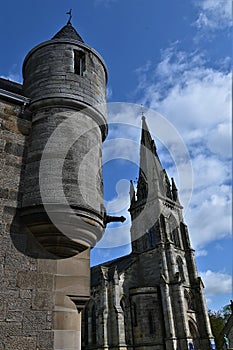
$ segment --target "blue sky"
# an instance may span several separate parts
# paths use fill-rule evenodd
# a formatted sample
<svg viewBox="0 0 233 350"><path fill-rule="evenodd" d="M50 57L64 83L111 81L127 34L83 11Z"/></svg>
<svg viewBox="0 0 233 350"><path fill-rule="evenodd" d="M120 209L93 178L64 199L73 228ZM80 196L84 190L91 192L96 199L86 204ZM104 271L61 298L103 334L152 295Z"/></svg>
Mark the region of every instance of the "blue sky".
<svg viewBox="0 0 233 350"><path fill-rule="evenodd" d="M128 113L128 120L132 127L112 123L119 122L114 109L110 109L110 130L108 140L104 147L104 173L106 208L114 214L127 213L128 199L128 179L136 179L138 170L136 165L138 161L140 128L140 104L145 105L145 114L152 110L159 112L177 131L184 141L192 161L193 177L192 197L185 213L185 220L188 224L192 243L196 251L198 270L205 283L208 308L217 309L228 303L232 296L231 178L231 120L230 116L231 102L231 0L125 0L72 0L66 1L56 0L34 2L27 0L2 2L0 15L1 39L0 75L16 81L22 81L21 66L26 53L37 44L50 38L67 22L67 10L73 9L73 24L86 43L95 48L103 57L109 70L108 103L121 102ZM123 229L113 228L106 231L105 238L92 252L92 264L98 263L129 252L129 245L125 245L129 232L129 218ZM177 170L171 156L177 151L172 148L171 133L159 142L155 130L154 134L162 162L170 176L177 176ZM131 139L134 143L129 147L129 155L119 160L120 155L113 152L111 141L118 142L118 149L124 152L125 142L115 138ZM108 243L112 241L112 235L117 235L118 229L119 242L111 250ZM185 183L179 188L181 197L185 200ZM188 177L182 164L178 164L184 177ZM148 121L148 126L152 128L153 115ZM168 152L164 144L171 148ZM131 161L126 158L132 157Z"/></svg>

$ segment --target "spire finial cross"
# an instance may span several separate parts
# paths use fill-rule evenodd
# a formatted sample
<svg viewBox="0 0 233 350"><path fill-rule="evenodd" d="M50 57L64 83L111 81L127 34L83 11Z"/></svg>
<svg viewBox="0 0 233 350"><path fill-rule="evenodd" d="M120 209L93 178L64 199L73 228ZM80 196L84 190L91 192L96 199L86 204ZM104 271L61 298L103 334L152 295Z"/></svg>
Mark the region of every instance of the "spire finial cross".
<svg viewBox="0 0 233 350"><path fill-rule="evenodd" d="M141 108L142 120L144 118L145 120L144 112L144 108L143 104L141 104Z"/></svg>
<svg viewBox="0 0 233 350"><path fill-rule="evenodd" d="M67 24L70 24L71 23L72 15L72 9L69 9L71 10L65 13L70 16L69 17Z"/></svg>

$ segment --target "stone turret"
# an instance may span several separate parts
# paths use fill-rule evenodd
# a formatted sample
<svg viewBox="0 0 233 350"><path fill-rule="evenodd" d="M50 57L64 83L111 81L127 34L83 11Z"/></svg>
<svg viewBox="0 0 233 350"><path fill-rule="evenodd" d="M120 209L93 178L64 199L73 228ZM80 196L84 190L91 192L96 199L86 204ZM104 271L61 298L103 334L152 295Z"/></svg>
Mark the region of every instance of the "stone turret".
<svg viewBox="0 0 233 350"><path fill-rule="evenodd" d="M32 126L26 161L26 166L22 204L21 215L26 225L40 244L49 252L58 257L69 257L95 245L102 236L105 225L104 221L105 213L103 203L102 168L102 144L107 134L106 105L106 93L107 71L104 61L96 51L85 44L81 37L69 21L52 39L38 45L29 52L24 61L23 68L23 92L30 99L30 103L26 111L32 119Z"/></svg>
<svg viewBox="0 0 233 350"><path fill-rule="evenodd" d="M67 24L51 39L38 45L29 52L25 59L23 67L23 86L0 78L0 175L0 191L1 195L0 212L0 258L1 262L0 305L1 314L0 337L0 348L26 350L81 350L81 312L90 295L90 249L102 236L106 224L111 218L106 215L103 203L102 160L102 144L107 134L105 91L107 79L107 71L103 60L95 50L86 45L69 20Z"/></svg>

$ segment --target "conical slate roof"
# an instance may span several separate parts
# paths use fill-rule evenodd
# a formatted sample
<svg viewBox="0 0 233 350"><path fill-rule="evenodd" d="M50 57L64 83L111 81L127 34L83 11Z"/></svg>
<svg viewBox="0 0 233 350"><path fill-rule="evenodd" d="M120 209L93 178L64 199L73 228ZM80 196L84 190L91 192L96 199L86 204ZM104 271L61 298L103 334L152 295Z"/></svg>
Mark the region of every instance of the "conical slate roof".
<svg viewBox="0 0 233 350"><path fill-rule="evenodd" d="M69 22L51 39L65 39L76 40L84 43L83 39L81 37L77 32L70 22Z"/></svg>

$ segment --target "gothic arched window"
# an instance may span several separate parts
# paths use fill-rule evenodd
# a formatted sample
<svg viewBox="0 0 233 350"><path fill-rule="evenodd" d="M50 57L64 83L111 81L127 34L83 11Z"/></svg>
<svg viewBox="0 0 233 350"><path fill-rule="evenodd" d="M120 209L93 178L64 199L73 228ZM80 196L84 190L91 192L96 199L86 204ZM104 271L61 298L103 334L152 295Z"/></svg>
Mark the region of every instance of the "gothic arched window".
<svg viewBox="0 0 233 350"><path fill-rule="evenodd" d="M183 243L184 248L186 249L190 247L190 243L189 238L187 226L182 222L180 224L180 230Z"/></svg>
<svg viewBox="0 0 233 350"><path fill-rule="evenodd" d="M160 220L161 226L161 230L165 239L166 236L166 227L165 218L161 213Z"/></svg>
<svg viewBox="0 0 233 350"><path fill-rule="evenodd" d="M195 309L194 304L194 296L192 292L192 291L185 290L185 297L188 311L189 310L193 310Z"/></svg>
<svg viewBox="0 0 233 350"><path fill-rule="evenodd" d="M155 333L155 325L154 316L152 311L149 311L148 313L148 317L149 331L151 335Z"/></svg>
<svg viewBox="0 0 233 350"><path fill-rule="evenodd" d="M88 311L88 307L85 307L84 314L84 341L85 345L88 345L88 319L89 315Z"/></svg>
<svg viewBox="0 0 233 350"><path fill-rule="evenodd" d="M178 269L181 281L185 281L184 271L183 268L183 262L180 256L178 256L176 260L178 267Z"/></svg>
<svg viewBox="0 0 233 350"><path fill-rule="evenodd" d="M120 304L121 307L123 312L124 320L125 339L126 344L128 345L130 343L129 332L129 328L128 311L128 305L127 300L125 296L124 295L121 299Z"/></svg>
<svg viewBox="0 0 233 350"><path fill-rule="evenodd" d="M174 242L176 246L180 248L181 247L179 235L179 231L178 228L175 228L172 233L173 238L173 242Z"/></svg>
<svg viewBox="0 0 233 350"><path fill-rule="evenodd" d="M94 303L91 310L91 334L92 344L96 344L97 342L96 323L97 325L96 318L96 307Z"/></svg>
<svg viewBox="0 0 233 350"><path fill-rule="evenodd" d="M155 248L156 244L156 233L155 228L153 225L149 232L150 234L150 243L152 248Z"/></svg>
<svg viewBox="0 0 233 350"><path fill-rule="evenodd" d="M146 232L147 246L148 249L151 248L151 238L150 229L149 231L147 230Z"/></svg>

